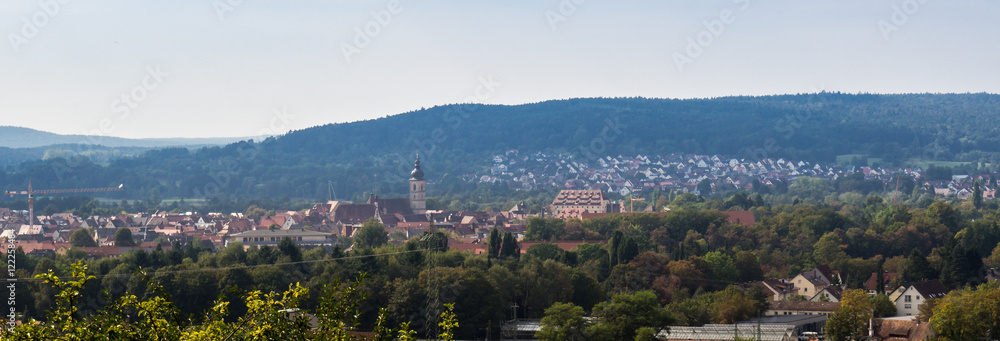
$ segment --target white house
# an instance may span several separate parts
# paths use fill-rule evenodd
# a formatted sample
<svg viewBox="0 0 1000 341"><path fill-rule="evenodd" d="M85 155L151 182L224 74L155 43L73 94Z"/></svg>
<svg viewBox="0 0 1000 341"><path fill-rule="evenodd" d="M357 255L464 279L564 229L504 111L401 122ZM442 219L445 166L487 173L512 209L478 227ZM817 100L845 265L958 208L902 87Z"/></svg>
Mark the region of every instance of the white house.
<svg viewBox="0 0 1000 341"><path fill-rule="evenodd" d="M924 303L927 299L934 298L939 298L945 296L948 290L937 280L925 280L925 281L905 283L892 293L890 297L895 303L897 312L897 316L914 316L919 314L919 306Z"/></svg>

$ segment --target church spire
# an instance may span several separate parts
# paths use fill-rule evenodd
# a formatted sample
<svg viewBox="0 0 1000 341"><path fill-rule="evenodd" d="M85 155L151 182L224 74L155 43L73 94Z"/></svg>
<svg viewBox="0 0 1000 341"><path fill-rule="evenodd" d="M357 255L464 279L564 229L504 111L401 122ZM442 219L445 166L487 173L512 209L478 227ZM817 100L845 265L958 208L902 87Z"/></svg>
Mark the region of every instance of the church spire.
<svg viewBox="0 0 1000 341"><path fill-rule="evenodd" d="M424 173L423 172L420 167L419 153L417 153L416 158L414 165L414 169L411 172L412 180L423 180Z"/></svg>

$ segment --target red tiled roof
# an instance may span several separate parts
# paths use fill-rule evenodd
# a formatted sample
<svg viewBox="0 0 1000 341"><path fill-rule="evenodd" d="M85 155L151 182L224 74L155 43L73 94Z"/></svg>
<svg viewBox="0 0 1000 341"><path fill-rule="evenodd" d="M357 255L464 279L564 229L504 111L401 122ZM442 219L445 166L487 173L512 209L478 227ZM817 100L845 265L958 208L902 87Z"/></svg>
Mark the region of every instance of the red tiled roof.
<svg viewBox="0 0 1000 341"><path fill-rule="evenodd" d="M342 203L337 206L333 214L333 220L338 223L349 224L360 224L370 219L374 219L376 213L374 204L350 204Z"/></svg>
<svg viewBox="0 0 1000 341"><path fill-rule="evenodd" d="M755 224L755 217L752 211L724 211L720 212L727 216L727 222L734 224L741 224L746 226L750 226Z"/></svg>
<svg viewBox="0 0 1000 341"><path fill-rule="evenodd" d="M605 240L596 240L592 241L556 241L552 242L540 241L528 241L520 242L521 249L521 253L525 253L529 247L534 245L541 244L553 244L559 247L565 251L570 251L574 250L578 247L583 244L605 244L608 242Z"/></svg>
<svg viewBox="0 0 1000 341"><path fill-rule="evenodd" d="M583 205L587 206L598 205L602 205L605 199L602 190L562 190L553 201L552 205Z"/></svg>
<svg viewBox="0 0 1000 341"><path fill-rule="evenodd" d="M872 273L870 277L864 284L864 288L869 291L873 291L877 290L877 273ZM890 283L897 277L897 273L885 273L883 277L884 281L885 291L891 291L895 288L890 288Z"/></svg>

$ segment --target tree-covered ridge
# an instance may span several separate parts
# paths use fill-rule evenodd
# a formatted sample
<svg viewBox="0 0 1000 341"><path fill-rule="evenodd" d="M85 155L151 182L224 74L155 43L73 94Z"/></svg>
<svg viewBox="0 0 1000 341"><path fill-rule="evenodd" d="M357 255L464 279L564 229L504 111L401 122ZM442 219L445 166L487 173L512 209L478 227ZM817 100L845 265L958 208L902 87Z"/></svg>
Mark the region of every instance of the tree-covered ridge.
<svg viewBox="0 0 1000 341"><path fill-rule="evenodd" d="M249 141L191 151L181 148L150 151L138 157L119 159L106 166L73 157L28 162L0 173L0 185L6 188L23 188L30 177L41 188L99 187L127 183L130 189L125 195L128 199L145 198L154 187L166 198L326 198L328 181L333 181L339 195L349 198L374 190L386 194L406 192L406 177L412 166L413 153L420 152L429 179L433 184L455 185L463 174L475 173L491 165L476 163L509 149L518 149L570 154L583 159L606 155L691 153L728 155L744 158L782 157L799 160L833 162L837 155L861 154L897 165L911 159L987 162L996 165L1000 159L1000 138L994 125L984 123L1000 120L1000 96L988 94L857 95L833 93L704 99L593 98L552 101L520 105L448 105L366 121L319 126L260 141ZM449 194L450 189L429 187Z"/></svg>

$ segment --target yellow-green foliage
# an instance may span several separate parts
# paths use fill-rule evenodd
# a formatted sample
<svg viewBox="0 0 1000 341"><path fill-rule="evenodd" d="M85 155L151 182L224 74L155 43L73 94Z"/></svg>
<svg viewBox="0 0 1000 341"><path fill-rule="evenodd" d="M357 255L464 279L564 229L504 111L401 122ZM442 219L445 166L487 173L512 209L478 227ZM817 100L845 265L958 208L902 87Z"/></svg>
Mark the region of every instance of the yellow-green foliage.
<svg viewBox="0 0 1000 341"><path fill-rule="evenodd" d="M9 330L0 330L0 340L62 340L66 341L89 340L205 340L357 340L351 333L357 326L358 307L366 295L359 289L365 277L361 274L353 284L341 286L339 281L325 289L315 312L317 327L310 325L310 314L302 310L301 302L309 296L309 290L296 282L282 293L253 290L243 296L247 309L246 314L231 322L227 322L230 302L219 299L198 324L182 318L166 292L154 281L149 281L148 296L144 301L128 293L95 314L79 317L77 305L81 297L82 288L96 277L86 275L87 266L78 262L72 266L72 280L62 280L51 271L35 276L58 290L56 305L50 313L49 321L45 323L31 320ZM397 328L384 327L386 310L380 311L378 340L415 340L416 336L407 323ZM441 338L448 340L453 338L453 329L458 327L457 318L453 312L454 304L449 304L440 324L443 329Z"/></svg>

